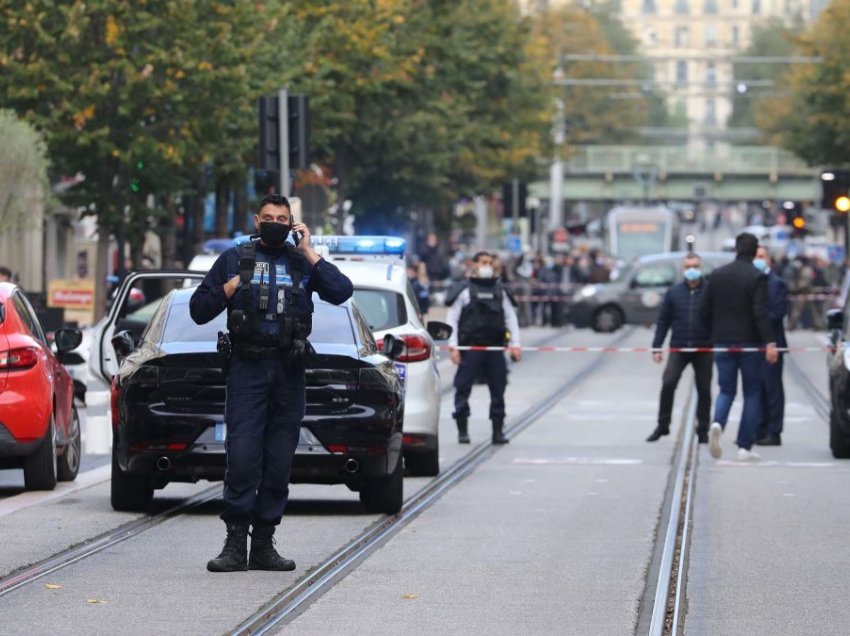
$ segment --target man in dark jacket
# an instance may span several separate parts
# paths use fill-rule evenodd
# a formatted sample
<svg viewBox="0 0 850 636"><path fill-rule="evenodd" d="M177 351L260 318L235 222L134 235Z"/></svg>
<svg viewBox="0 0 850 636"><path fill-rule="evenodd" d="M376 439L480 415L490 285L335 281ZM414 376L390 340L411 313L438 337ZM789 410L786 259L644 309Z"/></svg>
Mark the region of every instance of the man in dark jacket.
<svg viewBox="0 0 850 636"><path fill-rule="evenodd" d="M700 316L700 303L705 287L700 257L694 253L688 253L683 259L684 281L670 287L665 296L656 325L652 355L654 362L659 363L664 359L661 349L668 331L672 328L670 348L711 348L711 337ZM672 414L675 391L684 369L690 364L694 371L698 397L697 412L697 434L700 443L707 443L711 400L711 383L713 356L711 352L689 352L671 351L663 375L658 416L658 426L647 439L648 443L656 441L662 436L668 435Z"/></svg>
<svg viewBox="0 0 850 636"><path fill-rule="evenodd" d="M757 429L756 444L767 446L781 446L781 435L783 428L785 398L782 376L783 368L783 358L781 353L775 365L764 365L763 369L761 394L762 398L762 415ZM759 245L753 264L768 276L768 300L770 321L776 343L779 348L788 348L783 322L788 310L788 288L782 278L773 271L771 257L766 248Z"/></svg>
<svg viewBox="0 0 850 636"><path fill-rule="evenodd" d="M744 401L737 439L738 459L742 461L759 460L759 456L751 450L761 413L761 380L764 361L760 349L765 348L764 358L772 365L778 360L778 354L769 319L767 283L767 276L752 265L758 245L756 236L743 232L736 239L736 260L714 271L701 300L701 314L704 322L711 332L713 347L734 350L715 353L720 392L716 400L714 421L709 428L709 447L712 457L719 459L722 453L720 441L736 393L738 370L741 374ZM742 348L756 351L735 351Z"/></svg>

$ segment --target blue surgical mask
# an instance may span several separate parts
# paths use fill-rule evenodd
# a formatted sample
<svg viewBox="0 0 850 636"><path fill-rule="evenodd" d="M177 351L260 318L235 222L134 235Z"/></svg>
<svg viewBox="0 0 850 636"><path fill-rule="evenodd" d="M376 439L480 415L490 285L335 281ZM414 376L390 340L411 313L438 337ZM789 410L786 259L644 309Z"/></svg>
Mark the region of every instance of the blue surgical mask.
<svg viewBox="0 0 850 636"><path fill-rule="evenodd" d="M766 261L763 259L759 259L757 258L753 260L753 265L762 272L766 271L768 266Z"/></svg>
<svg viewBox="0 0 850 636"><path fill-rule="evenodd" d="M698 268L692 267L684 270L684 278L688 281L693 282L699 280L702 276L702 271Z"/></svg>

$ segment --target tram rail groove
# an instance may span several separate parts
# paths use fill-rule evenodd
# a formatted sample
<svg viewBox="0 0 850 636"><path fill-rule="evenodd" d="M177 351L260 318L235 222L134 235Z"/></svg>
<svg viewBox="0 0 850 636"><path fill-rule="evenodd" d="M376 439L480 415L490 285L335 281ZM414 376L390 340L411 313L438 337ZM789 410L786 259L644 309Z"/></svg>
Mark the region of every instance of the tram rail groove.
<svg viewBox="0 0 850 636"><path fill-rule="evenodd" d="M649 630L650 636L674 636L678 634L683 618L687 565L693 509L692 505L696 475L698 443L694 430L696 399L692 392L684 424L684 430L676 457L676 464L672 482L669 512L667 518L662 552L659 565Z"/></svg>
<svg viewBox="0 0 850 636"><path fill-rule="evenodd" d="M82 543L60 552L37 563L19 570L0 579L0 597L75 563L103 551L108 548L140 534L192 509L220 496L221 490L220 484L217 484L162 512L134 520Z"/></svg>
<svg viewBox="0 0 850 636"><path fill-rule="evenodd" d="M496 449L490 441L483 441L406 501L401 511L378 521L333 554L288 590L274 598L230 632L231 636L254 636L266 634L293 619L307 608L309 603L316 600L343 579L363 561L439 499L450 489L474 472L478 466L492 456ZM610 358L601 353L597 358L583 367L539 404L523 413L519 419L504 432L511 439L554 407L568 393L594 373ZM625 329L615 340L615 344L623 341L634 332L634 327Z"/></svg>

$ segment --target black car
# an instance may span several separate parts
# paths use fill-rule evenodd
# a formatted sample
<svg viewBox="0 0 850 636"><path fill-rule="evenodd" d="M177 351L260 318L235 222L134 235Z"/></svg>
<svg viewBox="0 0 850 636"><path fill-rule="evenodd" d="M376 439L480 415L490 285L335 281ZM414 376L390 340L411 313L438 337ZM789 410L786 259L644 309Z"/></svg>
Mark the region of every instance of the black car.
<svg viewBox="0 0 850 636"><path fill-rule="evenodd" d="M193 289L173 290L163 299L135 347L131 333L117 334L113 340L118 356L124 359L111 387L113 434L111 500L114 510L146 510L156 489L177 481L220 480L224 478L226 425L224 421L225 381L216 347L218 332L226 330L224 312L215 320L198 327L189 316L189 302ZM402 432L403 412L403 388L392 360L380 352L370 330L353 302L335 306L314 298L315 310L311 340L319 359L306 370L306 412L291 477L293 482L344 484L357 492L369 512L397 513L403 502ZM383 346L392 356L400 353L404 343L390 336Z"/></svg>
<svg viewBox="0 0 850 636"><path fill-rule="evenodd" d="M835 458L845 459L850 458L850 401L850 332L850 300L843 309L831 309L827 313L832 350L828 355L828 368L830 403L829 425L830 429L830 447Z"/></svg>

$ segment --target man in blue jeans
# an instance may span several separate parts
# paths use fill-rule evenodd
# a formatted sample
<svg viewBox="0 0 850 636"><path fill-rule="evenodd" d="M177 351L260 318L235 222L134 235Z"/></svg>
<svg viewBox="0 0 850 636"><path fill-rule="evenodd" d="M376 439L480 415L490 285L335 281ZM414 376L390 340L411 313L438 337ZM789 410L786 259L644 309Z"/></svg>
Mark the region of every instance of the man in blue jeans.
<svg viewBox="0 0 850 636"><path fill-rule="evenodd" d="M739 369L743 388L743 409L736 442L739 461L753 461L761 458L751 450L761 416L761 394L763 363L775 364L779 357L769 318L767 276L752 265L758 246L757 237L748 233L741 233L736 239L736 260L714 271L701 301L700 311L704 323L711 333L712 344L716 348L728 348L732 351L714 353L720 391L715 403L714 421L709 429L709 449L713 458L720 459L722 452L720 442L736 392ZM733 351L735 349L759 349L756 351Z"/></svg>

